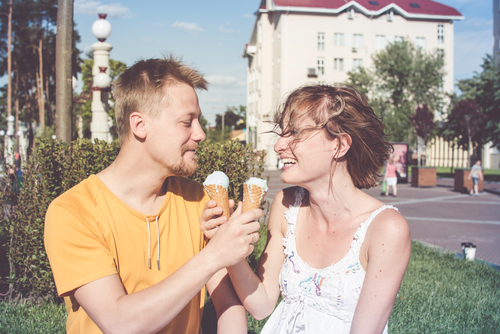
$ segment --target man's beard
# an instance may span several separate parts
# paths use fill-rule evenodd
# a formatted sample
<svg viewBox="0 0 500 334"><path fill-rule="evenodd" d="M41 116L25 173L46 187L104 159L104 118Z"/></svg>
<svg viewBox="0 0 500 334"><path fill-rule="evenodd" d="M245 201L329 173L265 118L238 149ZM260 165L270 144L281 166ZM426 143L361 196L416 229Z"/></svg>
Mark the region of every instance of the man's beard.
<svg viewBox="0 0 500 334"><path fill-rule="evenodd" d="M177 176L183 176L187 177L191 176L196 172L198 168L198 163L196 158L195 162L191 165L187 165L184 159L185 158L181 158L183 159L178 163L172 166L170 169L173 174ZM186 145L181 148L181 152L182 152L181 156L183 157L186 151L192 150L196 150L198 146L194 147L190 147Z"/></svg>

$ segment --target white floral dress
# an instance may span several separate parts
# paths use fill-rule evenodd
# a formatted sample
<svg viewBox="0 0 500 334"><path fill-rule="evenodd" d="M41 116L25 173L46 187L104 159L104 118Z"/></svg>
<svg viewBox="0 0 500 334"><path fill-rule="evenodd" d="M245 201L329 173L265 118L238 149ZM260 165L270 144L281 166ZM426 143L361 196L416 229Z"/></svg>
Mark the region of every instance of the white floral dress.
<svg viewBox="0 0 500 334"><path fill-rule="evenodd" d="M366 272L361 265L359 259L360 248L364 240L367 229L371 222L377 214L388 208L398 210L394 207L385 205L372 213L365 222L360 225L355 234L349 250L342 260L323 269L316 269L309 266L297 253L295 239L295 231L297 218L304 193L304 188L297 187L295 194L295 202L284 215L288 222L287 235L283 240L286 257L279 278L280 288L283 299L271 316L260 334L307 333L311 334L332 333L349 333L353 317L363 284ZM382 333L387 334L387 323Z"/></svg>

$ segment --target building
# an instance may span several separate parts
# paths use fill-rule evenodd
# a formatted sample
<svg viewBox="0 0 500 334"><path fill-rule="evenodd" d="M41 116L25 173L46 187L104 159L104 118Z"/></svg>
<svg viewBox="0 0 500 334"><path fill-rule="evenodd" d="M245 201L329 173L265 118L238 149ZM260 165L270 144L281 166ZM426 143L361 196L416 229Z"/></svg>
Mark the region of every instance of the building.
<svg viewBox="0 0 500 334"><path fill-rule="evenodd" d="M254 27L249 43L245 47L244 56L248 58L247 79L247 142L252 143L257 150L267 150L266 168L272 169L277 167L277 157L273 149L278 137L268 131L272 131L272 117L283 96L295 88L308 82L343 82L348 78L347 72L360 67L371 67L372 61L371 56L391 42L406 38L425 50L438 50L445 58L446 73L443 90L453 92L453 20L463 20L462 15L454 8L428 0L273 0L263 0L257 12Z"/></svg>

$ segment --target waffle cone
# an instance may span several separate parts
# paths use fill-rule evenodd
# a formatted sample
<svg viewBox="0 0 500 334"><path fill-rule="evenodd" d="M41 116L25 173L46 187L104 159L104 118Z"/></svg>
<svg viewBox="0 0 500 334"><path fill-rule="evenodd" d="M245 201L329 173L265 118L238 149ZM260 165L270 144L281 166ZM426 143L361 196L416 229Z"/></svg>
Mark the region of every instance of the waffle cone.
<svg viewBox="0 0 500 334"><path fill-rule="evenodd" d="M230 217L229 203L228 196L228 190L220 185L210 184L211 185L206 185L204 186L208 193L211 199L216 201L217 205L218 206L222 208L223 210L222 216L225 216L228 220Z"/></svg>
<svg viewBox="0 0 500 334"><path fill-rule="evenodd" d="M244 184L243 201L243 212L245 212L254 209L258 209L267 192L260 187L255 185L250 185Z"/></svg>

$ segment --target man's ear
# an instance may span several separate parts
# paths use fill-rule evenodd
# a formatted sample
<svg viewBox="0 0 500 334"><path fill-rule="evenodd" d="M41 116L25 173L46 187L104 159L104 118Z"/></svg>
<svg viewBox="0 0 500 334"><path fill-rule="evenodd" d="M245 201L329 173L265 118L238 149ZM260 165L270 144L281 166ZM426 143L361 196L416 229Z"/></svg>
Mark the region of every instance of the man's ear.
<svg viewBox="0 0 500 334"><path fill-rule="evenodd" d="M145 120L144 115L139 112L132 112L129 117L129 123L131 131L134 135L136 138L144 140L146 138L147 132L146 124Z"/></svg>
<svg viewBox="0 0 500 334"><path fill-rule="evenodd" d="M334 157L335 159L339 159L345 156L349 150L352 144L352 138L347 134L343 134L336 138L338 143L337 149L336 149L334 153Z"/></svg>

